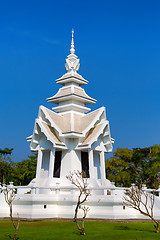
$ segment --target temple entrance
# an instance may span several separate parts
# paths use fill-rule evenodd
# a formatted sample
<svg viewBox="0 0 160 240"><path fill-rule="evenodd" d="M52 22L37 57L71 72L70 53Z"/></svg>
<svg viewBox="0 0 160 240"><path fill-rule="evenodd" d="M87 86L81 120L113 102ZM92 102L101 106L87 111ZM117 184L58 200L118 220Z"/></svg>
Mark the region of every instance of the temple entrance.
<svg viewBox="0 0 160 240"><path fill-rule="evenodd" d="M101 170L100 157L100 153L95 151L94 151L93 155L94 161L94 167L96 170L96 177L97 179L101 179Z"/></svg>
<svg viewBox="0 0 160 240"><path fill-rule="evenodd" d="M48 177L49 171L49 167L50 155L50 151L48 150L46 150L42 152L42 158L41 173L41 177Z"/></svg>
<svg viewBox="0 0 160 240"><path fill-rule="evenodd" d="M89 178L89 163L88 152L83 152L82 150L81 154L81 158L82 168L83 173L84 171L84 176L83 177Z"/></svg>
<svg viewBox="0 0 160 240"><path fill-rule="evenodd" d="M62 151L57 151L56 150L55 155L54 170L53 177L60 178L60 173L61 165Z"/></svg>

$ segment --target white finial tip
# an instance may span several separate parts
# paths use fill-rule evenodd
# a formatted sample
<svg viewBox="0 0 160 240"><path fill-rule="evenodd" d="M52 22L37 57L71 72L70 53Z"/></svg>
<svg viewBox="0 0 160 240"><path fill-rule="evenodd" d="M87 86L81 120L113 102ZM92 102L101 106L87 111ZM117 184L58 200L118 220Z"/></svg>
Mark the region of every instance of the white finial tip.
<svg viewBox="0 0 160 240"><path fill-rule="evenodd" d="M65 67L67 72L78 72L80 64L79 63L79 58L78 60L76 55L75 55L74 40L74 31L72 28L71 43L70 54L68 56L66 60L66 62Z"/></svg>
<svg viewBox="0 0 160 240"><path fill-rule="evenodd" d="M73 33L74 35L74 30L72 28L72 35L71 46L70 53L73 54L75 53L74 44L74 37Z"/></svg>

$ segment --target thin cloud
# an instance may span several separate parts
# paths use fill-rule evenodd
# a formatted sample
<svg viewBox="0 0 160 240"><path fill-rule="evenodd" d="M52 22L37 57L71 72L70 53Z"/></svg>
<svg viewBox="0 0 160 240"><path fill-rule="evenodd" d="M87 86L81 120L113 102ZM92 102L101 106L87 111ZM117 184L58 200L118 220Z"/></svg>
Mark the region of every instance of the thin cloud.
<svg viewBox="0 0 160 240"><path fill-rule="evenodd" d="M55 44L53 45L60 43L56 40L53 40L45 38L42 39L42 40L47 43L51 44Z"/></svg>
<svg viewBox="0 0 160 240"><path fill-rule="evenodd" d="M18 29L10 27L8 27L7 30L12 33L24 36L29 36L30 38L31 34L29 31L22 31Z"/></svg>
<svg viewBox="0 0 160 240"><path fill-rule="evenodd" d="M33 39L42 41L46 43L52 44L54 45L59 43L59 41L50 39L49 38L36 35L34 34L36 33L32 33L29 31L20 30L9 26L8 28L7 26L7 30L12 33L15 34L16 34L20 36L31 38Z"/></svg>

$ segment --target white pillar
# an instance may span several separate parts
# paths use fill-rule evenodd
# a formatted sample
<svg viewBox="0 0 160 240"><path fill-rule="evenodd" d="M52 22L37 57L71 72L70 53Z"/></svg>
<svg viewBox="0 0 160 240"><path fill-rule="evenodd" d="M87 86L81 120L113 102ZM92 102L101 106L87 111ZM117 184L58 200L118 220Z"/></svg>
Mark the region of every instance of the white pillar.
<svg viewBox="0 0 160 240"><path fill-rule="evenodd" d="M40 178L41 171L42 159L42 154L43 154L41 149L39 149L38 152L37 164L36 177L36 178Z"/></svg>
<svg viewBox="0 0 160 240"><path fill-rule="evenodd" d="M89 170L90 178L94 178L95 177L94 170L94 164L93 160L94 162L93 155L93 150L89 150Z"/></svg>
<svg viewBox="0 0 160 240"><path fill-rule="evenodd" d="M101 171L101 179L106 179L105 172L105 163L104 152L100 152L100 157Z"/></svg>
<svg viewBox="0 0 160 240"><path fill-rule="evenodd" d="M56 149L52 148L50 153L50 157L49 170L49 178L53 178L54 163L55 161L55 150Z"/></svg>

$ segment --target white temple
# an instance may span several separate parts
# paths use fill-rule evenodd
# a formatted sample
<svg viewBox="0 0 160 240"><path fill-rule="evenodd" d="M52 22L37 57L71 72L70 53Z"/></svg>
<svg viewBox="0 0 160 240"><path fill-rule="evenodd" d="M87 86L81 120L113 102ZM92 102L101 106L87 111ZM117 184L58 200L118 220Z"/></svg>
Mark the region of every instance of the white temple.
<svg viewBox="0 0 160 240"><path fill-rule="evenodd" d="M116 187L113 183L106 179L105 172L105 154L112 151L112 145L114 141L110 134L109 122L106 118L105 106L93 111L85 105L96 103L96 100L88 96L81 86L89 83L78 72L80 64L78 58L75 54L73 30L72 35L70 54L67 57L65 67L67 72L55 82L62 86L54 96L48 98L47 101L58 105L51 110L43 106L40 106L38 115L34 126L33 135L27 138L30 143L30 150L38 154L36 176L27 187L17 187L17 194L13 208L14 214L19 213L20 217L29 218L73 218L75 206L77 201L78 191L66 177L71 172L75 170L84 171L88 180L88 187L91 191L91 195L86 203L90 210L88 214L88 218L104 218L108 219L125 218L143 218L135 209L128 209L123 206L123 199L124 189ZM0 217L8 216L9 210L6 205L1 192L0 197L1 206L0 209ZM159 207L159 196L156 200ZM12 187L12 183L9 185Z"/></svg>
<svg viewBox="0 0 160 240"><path fill-rule="evenodd" d="M71 185L66 178L70 171L76 170L85 171L86 175L89 179L89 183L98 186L105 186L111 183L105 178L105 163L104 154L108 152L112 151L112 146L113 140L110 136L109 122L106 119L106 115L105 108L103 107L92 112L88 112L92 110L85 105L96 103L96 100L88 96L81 86L89 82L77 73L80 65L79 60L75 54L73 30L72 33L72 37L70 53L67 58L65 66L67 72L55 82L62 85L57 94L47 99L47 101L58 105L51 110L43 106L40 106L38 117L35 121L34 131L32 136L27 139L31 142L30 146L31 150L38 153L36 179L34 179L35 184L39 186L53 186L58 183L61 187Z"/></svg>

